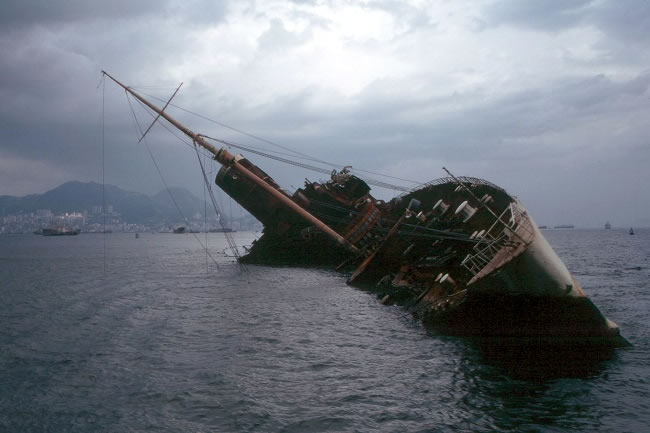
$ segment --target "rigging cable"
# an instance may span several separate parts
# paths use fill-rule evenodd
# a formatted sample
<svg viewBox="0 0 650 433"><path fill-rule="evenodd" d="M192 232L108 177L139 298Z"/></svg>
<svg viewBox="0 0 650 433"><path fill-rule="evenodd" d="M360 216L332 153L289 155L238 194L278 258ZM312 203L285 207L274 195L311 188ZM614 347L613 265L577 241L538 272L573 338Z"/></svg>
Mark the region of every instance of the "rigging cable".
<svg viewBox="0 0 650 433"><path fill-rule="evenodd" d="M187 225L189 226L189 223L187 219L184 215L180 207L173 196L165 180L154 156L153 155L146 139L144 139L145 146L154 165L164 185L166 190L180 215ZM135 122L137 129L140 133L140 136L142 136L142 129L139 123L134 109L129 96L128 92L124 91ZM219 271L219 266L217 262L206 247L203 244L198 236L190 230L191 233L215 264Z"/></svg>
<svg viewBox="0 0 650 433"><path fill-rule="evenodd" d="M230 248L233 252L241 269L245 271L248 269L240 263L241 257L239 253L238 248L231 233L227 232L222 221L221 216L221 212L218 206L215 198L202 161L200 157L200 153L198 151L198 144L195 143L195 147L197 156L202 173L205 184L207 188L215 211L218 217L220 224L222 227L224 236Z"/></svg>
<svg viewBox="0 0 650 433"><path fill-rule="evenodd" d="M174 130L170 129L168 125L164 123L160 124L171 134L184 144L196 151L203 174L204 178L204 183L208 188L212 202L225 238L229 246L226 248L233 251L233 253L237 260L240 270L247 271L247 268L239 263L241 256L239 252L238 247L231 233L227 231L222 219L222 213L221 208L216 200L212 191L210 182L206 179L206 175L200 156L201 155L212 158L205 152L200 152L196 142L192 143L192 144L183 137L176 134ZM155 117L148 107L147 107L140 101L136 99L145 112L149 114L150 116Z"/></svg>
<svg viewBox="0 0 650 433"><path fill-rule="evenodd" d="M327 165L335 168L345 166L342 164L337 164L311 157L303 153L279 144L272 141L230 126L208 117L184 108L170 102L170 105L180 110L208 121L223 127L255 139L280 148L306 158L307 159ZM384 174L357 168L353 168L353 170L361 172L399 180L419 185L423 183L421 182ZM159 101L165 101L147 93L142 92L143 94Z"/></svg>
<svg viewBox="0 0 650 433"><path fill-rule="evenodd" d="M105 76L102 76L102 137L102 204L103 226L103 269L104 275L106 272L106 210L105 187Z"/></svg>
<svg viewBox="0 0 650 433"><path fill-rule="evenodd" d="M205 241L206 251L209 247L208 242L207 217L207 208L206 191L206 187L207 186L203 185L203 190L204 212L204 224L203 228L205 236ZM205 258L206 270L206 275L209 271L209 268L208 255L206 254Z"/></svg>
<svg viewBox="0 0 650 433"><path fill-rule="evenodd" d="M198 134L202 137L230 146L289 164L297 166L314 171L327 174L331 173L329 170L294 161L268 154L247 146L201 134ZM432 234L414 233L409 234L416 236L440 239L457 240L467 242L476 242L469 239L468 235L458 234L442 230L438 230L422 226L403 223L402 226L413 228L413 230L424 230ZM186 140L174 133L165 123L161 123L169 132L185 144L192 147L198 152L197 145L192 145ZM348 212L349 209L316 200L314 201L324 206ZM313 212L316 215L320 216L331 221L344 222L348 222L323 213ZM391 189L399 189L405 191L410 191L410 189L394 185L387 184L380 181L375 181ZM141 103L140 104L153 118L153 114ZM373 230L382 231L388 231L381 228L376 228ZM402 230L400 234L408 234Z"/></svg>
<svg viewBox="0 0 650 433"><path fill-rule="evenodd" d="M233 147L265 157L296 166L325 174L331 174L330 170L291 160L263 152L252 147L205 135L199 134L202 137ZM409 227L414 230L410 233L402 231L398 233L414 236L438 239L444 239L471 242L475 242L469 239L467 235L458 234L442 230L438 230L426 227L404 223L404 227ZM411 189L371 179L366 179L366 182L387 188L404 191L411 191ZM186 145L195 149L201 165L197 143L190 144L187 140L180 137L164 123L161 124L173 135ZM331 221L335 220L339 222L344 222L344 220L323 213L313 212L315 214ZM201 115L171 104L169 104L175 107L194 115L214 122L220 125L220 123ZM229 240L230 249L234 252L235 256L239 258L239 254L236 245L231 245ZM265 141L265 140L247 133L231 128L246 135ZM148 114L153 115L142 103L138 101ZM213 204L217 213L220 212L215 200ZM430 234L420 233L414 233L418 230L425 230ZM318 162L326 163L319 160L308 157L305 158ZM386 231L388 230L377 227L372 230ZM324 205L330 207L337 207L328 204L322 203ZM205 178L205 172L202 166L203 174ZM207 179L205 184L210 185Z"/></svg>
<svg viewBox="0 0 650 433"><path fill-rule="evenodd" d="M443 230L439 230L412 224L404 223L401 225L414 229L411 233L400 231L400 234L438 239L442 239L455 240L474 243L467 235L450 232ZM268 158L314 171L326 174L331 174L329 170L268 154L247 146L229 141L201 134L198 135L202 137L211 140ZM191 146L198 153L198 147L196 144L192 145L185 139L179 136L164 123L161 123L169 132L189 147ZM374 181L375 183L390 189L396 189L404 191L410 191L410 189L394 185L379 181ZM343 222L349 222L323 213L313 212L312 213L330 221ZM348 212L349 209L316 200L315 201L324 206ZM146 112L153 117L153 114L140 101L140 104ZM377 227L372 230L381 231L387 231L387 229ZM430 233L414 233L418 230L423 230ZM239 257L238 251L234 256ZM236 251L236 247L229 246ZM220 210L216 210L218 214Z"/></svg>
<svg viewBox="0 0 650 433"><path fill-rule="evenodd" d="M280 157L256 150L254 148L233 142L204 135L201 135L202 137L249 152L271 159L310 170L326 174L332 174L331 170L314 166ZM369 178L361 178L366 182L373 185L389 189L405 192L411 191L411 189L406 187L400 186Z"/></svg>
<svg viewBox="0 0 650 433"><path fill-rule="evenodd" d="M291 160L270 154L257 150L253 147L244 145L227 140L220 139L202 134L197 134L201 137L218 142L227 146L233 147L271 159L317 172L325 174L331 174L331 170ZM360 177L366 182L372 185L403 192L409 192L413 189L365 177ZM193 147L187 140L181 137L167 126L166 124L162 123L163 127L182 142L189 147ZM149 115L155 118L152 112L141 102L137 101ZM308 157L304 158L318 162L324 163L319 160ZM330 165L328 162L324 164ZM332 164L333 167L341 167L335 166Z"/></svg>

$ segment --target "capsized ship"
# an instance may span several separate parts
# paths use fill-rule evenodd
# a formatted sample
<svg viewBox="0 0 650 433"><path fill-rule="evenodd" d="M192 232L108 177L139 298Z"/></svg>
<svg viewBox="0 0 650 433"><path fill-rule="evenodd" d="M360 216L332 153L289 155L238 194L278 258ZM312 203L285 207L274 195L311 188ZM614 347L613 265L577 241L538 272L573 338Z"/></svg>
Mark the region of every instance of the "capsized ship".
<svg viewBox="0 0 650 433"><path fill-rule="evenodd" d="M321 183L308 181L293 194L287 193L266 173L243 156L230 153L226 148L218 149L133 90L106 74L128 92L190 137L195 144L207 149L222 166L216 177L216 184L264 225L263 234L240 260L245 263L326 266L349 272L348 283L380 291L383 302L403 304L416 317L448 334L527 338L590 344L627 345L616 324L606 318L591 301L546 240L520 201L501 188L487 181L470 177L457 177L447 171L449 176L432 181L387 202L374 198L368 184L347 169L332 172L329 180Z"/></svg>

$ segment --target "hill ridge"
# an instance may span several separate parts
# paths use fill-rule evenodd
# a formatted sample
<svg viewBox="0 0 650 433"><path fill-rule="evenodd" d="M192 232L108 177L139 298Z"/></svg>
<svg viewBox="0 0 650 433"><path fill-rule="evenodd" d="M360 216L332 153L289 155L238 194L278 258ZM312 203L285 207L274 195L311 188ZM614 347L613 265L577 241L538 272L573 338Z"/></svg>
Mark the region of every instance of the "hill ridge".
<svg viewBox="0 0 650 433"><path fill-rule="evenodd" d="M102 184L95 182L85 182L73 180L57 186L43 193L19 196L0 195L0 211L2 215L31 213L43 209L48 209L55 213L70 212L80 212L97 210L101 211L102 201ZM170 222L179 221L183 219L170 198L168 190L163 190L152 196L132 191L126 190L114 185L106 184L104 190L107 209L120 216L124 222L133 223ZM197 213L203 214L204 203L184 187L169 187L185 218L190 218Z"/></svg>

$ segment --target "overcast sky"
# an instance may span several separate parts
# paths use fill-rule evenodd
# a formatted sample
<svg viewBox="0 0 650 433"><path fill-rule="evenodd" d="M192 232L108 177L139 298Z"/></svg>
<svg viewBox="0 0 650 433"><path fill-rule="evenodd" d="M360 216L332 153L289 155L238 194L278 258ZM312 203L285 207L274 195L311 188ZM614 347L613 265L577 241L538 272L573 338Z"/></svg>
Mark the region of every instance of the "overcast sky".
<svg viewBox="0 0 650 433"><path fill-rule="evenodd" d="M131 112L123 91L111 82L100 84L102 68L129 85L158 98L168 98L180 82L184 82L174 104L319 159L422 182L444 176L443 165L456 174L487 178L520 198L539 224L573 223L582 226L602 226L608 219L614 226L650 226L650 1L642 0L308 1L113 0L109 2L80 0L4 0L0 6L0 196L43 192L69 180L102 181L102 98L105 102L105 182L146 194L161 191L162 182L143 143L138 144ZM202 192L196 155L161 126L154 127L147 140L168 184L189 187L198 197ZM197 132L287 153L171 107L168 111ZM289 190L299 187L306 176L315 181L325 176L246 154ZM152 119L138 108L137 117L145 129ZM384 199L395 193L377 189L376 194Z"/></svg>

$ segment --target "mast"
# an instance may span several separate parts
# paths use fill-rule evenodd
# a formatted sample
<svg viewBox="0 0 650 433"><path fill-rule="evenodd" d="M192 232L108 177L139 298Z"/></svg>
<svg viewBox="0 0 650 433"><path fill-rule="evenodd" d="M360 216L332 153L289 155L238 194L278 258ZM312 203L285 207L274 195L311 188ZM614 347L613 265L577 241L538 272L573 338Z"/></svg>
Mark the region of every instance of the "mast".
<svg viewBox="0 0 650 433"><path fill-rule="evenodd" d="M284 194L256 175L238 162L233 154L228 151L223 147L219 149L209 143L201 136L180 123L161 109L130 88L119 81L106 72L102 71L103 75L107 76L126 91L170 123L193 140L193 142L199 145L215 156L214 159L222 165L233 167L245 177L272 195L291 210L311 224L318 228L345 248L355 254L359 253L358 249L339 234L313 215L304 209Z"/></svg>

